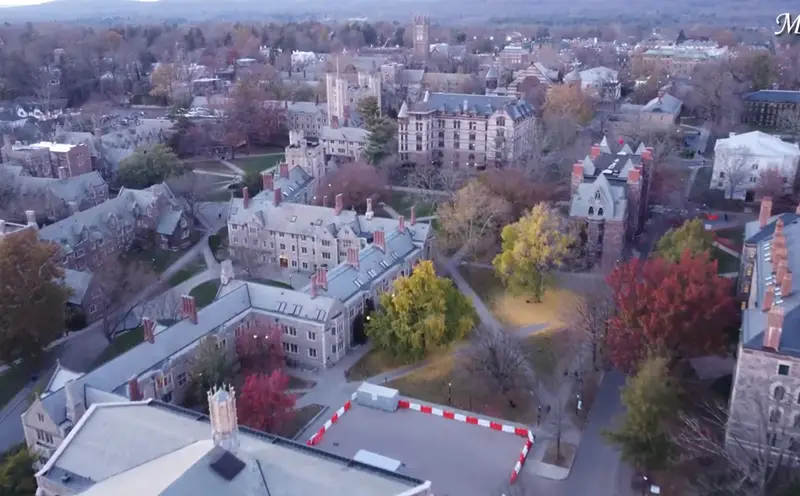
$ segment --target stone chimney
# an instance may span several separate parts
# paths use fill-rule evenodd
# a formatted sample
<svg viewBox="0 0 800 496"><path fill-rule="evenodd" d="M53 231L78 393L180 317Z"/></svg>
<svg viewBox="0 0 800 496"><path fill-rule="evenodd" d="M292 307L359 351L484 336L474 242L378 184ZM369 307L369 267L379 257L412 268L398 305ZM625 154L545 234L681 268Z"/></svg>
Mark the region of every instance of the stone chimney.
<svg viewBox="0 0 800 496"><path fill-rule="evenodd" d="M572 169L571 180L571 194L575 194L579 186L584 180L584 168L582 162L578 162L573 165Z"/></svg>
<svg viewBox="0 0 800 496"><path fill-rule="evenodd" d="M601 152L601 148L600 145L596 144L591 147L590 156L590 158L593 160L600 156Z"/></svg>
<svg viewBox="0 0 800 496"><path fill-rule="evenodd" d="M275 206L279 206L281 202L282 198L282 192L281 188L275 188L273 194L273 201Z"/></svg>
<svg viewBox="0 0 800 496"><path fill-rule="evenodd" d="M317 281L318 285L323 289L327 289L328 284L327 277L327 267L321 265L316 268Z"/></svg>
<svg viewBox="0 0 800 496"><path fill-rule="evenodd" d="M139 385L138 376L133 376L128 382L128 396L131 401L139 401L143 399L143 396Z"/></svg>
<svg viewBox="0 0 800 496"><path fill-rule="evenodd" d="M288 178L289 176L289 167L288 163L284 162L281 162L279 166L279 174L281 178Z"/></svg>
<svg viewBox="0 0 800 496"><path fill-rule="evenodd" d="M322 199L322 206L327 208L328 202L328 195L324 195Z"/></svg>
<svg viewBox="0 0 800 496"><path fill-rule="evenodd" d="M234 271L233 264L231 260L225 260L220 263L220 281L222 286L226 286L234 277Z"/></svg>
<svg viewBox="0 0 800 496"><path fill-rule="evenodd" d="M416 224L416 214L415 207L413 204L410 208L410 225L413 226Z"/></svg>
<svg viewBox="0 0 800 496"><path fill-rule="evenodd" d="M71 215L77 214L80 211L78 202L74 201L70 201L66 203L68 203L69 209Z"/></svg>
<svg viewBox="0 0 800 496"><path fill-rule="evenodd" d="M365 217L367 220L371 220L374 216L372 198L367 198L366 202L367 206L366 208Z"/></svg>
<svg viewBox="0 0 800 496"><path fill-rule="evenodd" d="M59 167L58 168L58 178L63 181L67 180L69 176L67 167L61 166Z"/></svg>
<svg viewBox="0 0 800 496"><path fill-rule="evenodd" d="M310 281L310 294L311 298L315 298L317 296L318 280L318 276L316 273L311 276Z"/></svg>
<svg viewBox="0 0 800 496"><path fill-rule="evenodd" d="M774 289L772 285L771 285L766 288L765 293L764 299L762 303L762 310L765 312L769 311L772 306L774 302Z"/></svg>
<svg viewBox="0 0 800 496"><path fill-rule="evenodd" d="M791 294L792 290L792 272L787 270L781 282L781 295L782 299L787 298Z"/></svg>
<svg viewBox="0 0 800 496"><path fill-rule="evenodd" d="M235 391L233 387L226 388L224 387L219 389L213 389L208 392L209 416L212 429L212 438L215 445L224 449L232 453L236 453L239 446L238 431L238 418L235 397Z"/></svg>
<svg viewBox="0 0 800 496"><path fill-rule="evenodd" d="M195 297L188 295L181 295L181 302L182 318L186 318L194 324L197 324L198 320L197 315L197 311Z"/></svg>
<svg viewBox="0 0 800 496"><path fill-rule="evenodd" d="M38 230L38 224L36 219L36 215L35 211L31 210L26 210L25 213L27 221L27 226L37 228Z"/></svg>
<svg viewBox="0 0 800 496"><path fill-rule="evenodd" d="M273 175L271 171L262 171L261 175L262 177L262 189L266 191L272 191L274 186L273 185Z"/></svg>
<svg viewBox="0 0 800 496"><path fill-rule="evenodd" d="M359 268L359 257L358 248L352 246L347 248L347 264L357 269Z"/></svg>
<svg viewBox="0 0 800 496"><path fill-rule="evenodd" d="M142 320L142 323L144 340L152 344L154 343L155 337L155 321L151 318L145 316Z"/></svg>
<svg viewBox="0 0 800 496"><path fill-rule="evenodd" d="M244 209L250 208L249 207L250 199L248 187L246 186L242 188L243 205Z"/></svg>
<svg viewBox="0 0 800 496"><path fill-rule="evenodd" d="M783 323L784 321L784 308L778 305L774 305L769 311L767 317L767 328L764 332L763 348L779 351Z"/></svg>
<svg viewBox="0 0 800 496"><path fill-rule="evenodd" d="M343 195L340 193L335 196L335 215L339 216L338 215L342 213L343 207Z"/></svg>
<svg viewBox="0 0 800 496"><path fill-rule="evenodd" d="M404 216L399 216L398 219L398 231L402 233L405 232L405 220Z"/></svg>
<svg viewBox="0 0 800 496"><path fill-rule="evenodd" d="M85 412L85 404L84 389L82 385L77 385L73 379L66 382L64 387L66 400L66 412L67 418L74 424L80 419Z"/></svg>
<svg viewBox="0 0 800 496"><path fill-rule="evenodd" d="M376 230L373 234L373 244L380 249L385 252L386 250L385 232L381 230Z"/></svg>
<svg viewBox="0 0 800 496"><path fill-rule="evenodd" d="M767 224L771 215L773 201L771 197L764 197L761 201L759 217L759 223L761 228L764 228Z"/></svg>
<svg viewBox="0 0 800 496"><path fill-rule="evenodd" d="M3 236L5 233L5 229L6 221L1 219L0 220L0 236Z"/></svg>

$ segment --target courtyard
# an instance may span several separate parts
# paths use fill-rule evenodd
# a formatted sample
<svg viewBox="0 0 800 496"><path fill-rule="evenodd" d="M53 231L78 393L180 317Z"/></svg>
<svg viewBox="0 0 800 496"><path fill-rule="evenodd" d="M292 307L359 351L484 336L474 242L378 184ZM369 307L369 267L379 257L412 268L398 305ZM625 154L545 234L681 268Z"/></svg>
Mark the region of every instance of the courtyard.
<svg viewBox="0 0 800 496"><path fill-rule="evenodd" d="M436 494L444 496L484 496L492 494L508 480L526 439L516 435L416 411L401 409L391 413L354 403L352 409L345 413L325 434L317 448L352 459L362 449L400 462L398 473L430 481ZM314 432L329 418L323 417L307 432Z"/></svg>

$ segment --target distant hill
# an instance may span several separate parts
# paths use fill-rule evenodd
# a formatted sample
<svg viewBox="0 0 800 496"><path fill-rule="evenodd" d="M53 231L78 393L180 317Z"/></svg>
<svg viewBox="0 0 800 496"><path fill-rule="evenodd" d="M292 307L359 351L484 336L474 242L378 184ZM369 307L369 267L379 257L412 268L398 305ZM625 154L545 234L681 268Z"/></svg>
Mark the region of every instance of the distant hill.
<svg viewBox="0 0 800 496"><path fill-rule="evenodd" d="M676 0L669 2L654 2L650 0L573 0L566 3L560 0L397 0L389 2L382 0L295 0L291 2L272 2L260 0L227 0L223 2L208 0L161 0L157 2L137 2L129 0L55 0L49 3L31 6L0 8L0 19L7 22L44 21L144 21L148 20L205 21L218 19L241 20L254 20L270 18L297 19L330 17L336 19L344 19L355 16L367 16L373 19L407 19L415 12L426 12L439 22L448 23L484 22L489 19L514 19L518 21L543 22L556 19L615 19L619 21L640 19L707 23L711 24L772 27L777 14L784 12L800 13L797 2L793 0Z"/></svg>

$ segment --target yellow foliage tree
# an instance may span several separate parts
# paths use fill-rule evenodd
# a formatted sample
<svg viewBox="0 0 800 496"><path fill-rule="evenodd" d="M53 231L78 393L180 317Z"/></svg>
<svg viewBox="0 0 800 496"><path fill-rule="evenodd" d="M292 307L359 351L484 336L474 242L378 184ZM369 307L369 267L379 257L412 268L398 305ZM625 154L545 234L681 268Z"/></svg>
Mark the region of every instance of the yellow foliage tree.
<svg viewBox="0 0 800 496"><path fill-rule="evenodd" d="M168 101L172 101L174 94L174 86L178 78L177 69L173 64L167 63L161 63L156 66L151 75L152 88L150 92L151 96L166 98Z"/></svg>
<svg viewBox="0 0 800 496"><path fill-rule="evenodd" d="M496 272L510 290L519 293L530 293L537 302L541 301L548 284L548 272L562 265L576 239L572 230L567 228L561 215L545 203L539 203L518 221L505 227L502 232L502 251L493 261Z"/></svg>
<svg viewBox="0 0 800 496"><path fill-rule="evenodd" d="M456 289L450 280L438 277L435 273L432 262L423 260L414 269L410 276L397 278L391 290L382 294L380 300L380 308L371 318L366 327L366 332L376 347L382 349L399 358L410 360L421 359L426 353L464 337L477 324L477 314L469 299Z"/></svg>
<svg viewBox="0 0 800 496"><path fill-rule="evenodd" d="M580 123L585 123L591 120L594 111L592 103L590 99L582 90L579 85L565 84L564 85L554 86L548 90L544 107L544 114L546 118L553 119L565 118L570 117L575 119Z"/></svg>

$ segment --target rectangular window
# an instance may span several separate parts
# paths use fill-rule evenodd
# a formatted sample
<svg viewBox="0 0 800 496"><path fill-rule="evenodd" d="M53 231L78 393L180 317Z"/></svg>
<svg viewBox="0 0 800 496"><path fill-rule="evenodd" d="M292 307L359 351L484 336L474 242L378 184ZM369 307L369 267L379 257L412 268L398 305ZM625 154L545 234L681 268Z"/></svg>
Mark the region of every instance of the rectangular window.
<svg viewBox="0 0 800 496"><path fill-rule="evenodd" d="M183 386L187 381L187 375L185 372L181 372L177 377L177 385L179 386Z"/></svg>
<svg viewBox="0 0 800 496"><path fill-rule="evenodd" d="M51 434L41 430L37 430L37 439L42 442L49 444L53 444L54 440L53 441L53 437Z"/></svg>
<svg viewBox="0 0 800 496"><path fill-rule="evenodd" d="M790 370L790 366L786 364L779 364L778 369L778 374L784 376L788 376Z"/></svg>
<svg viewBox="0 0 800 496"><path fill-rule="evenodd" d="M331 259L331 256L329 252L322 252L322 258L327 260Z"/></svg>
<svg viewBox="0 0 800 496"><path fill-rule="evenodd" d="M316 339L316 333L311 331L308 331L307 334L308 339L312 341L315 341Z"/></svg>
<svg viewBox="0 0 800 496"><path fill-rule="evenodd" d="M313 348L309 348L308 351L308 356L312 358L316 358L317 356L317 350Z"/></svg>
<svg viewBox="0 0 800 496"><path fill-rule="evenodd" d="M39 422L44 422L44 415L40 413L37 413L37 417Z"/></svg>
<svg viewBox="0 0 800 496"><path fill-rule="evenodd" d="M297 354L299 351L299 346L293 343L288 343L284 342L283 345L284 351L289 352L287 353Z"/></svg>
<svg viewBox="0 0 800 496"><path fill-rule="evenodd" d="M284 326L284 334L286 334L290 336L295 336L297 335L297 331L295 327Z"/></svg>

